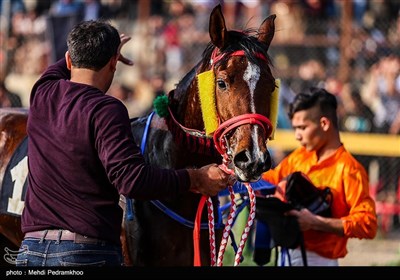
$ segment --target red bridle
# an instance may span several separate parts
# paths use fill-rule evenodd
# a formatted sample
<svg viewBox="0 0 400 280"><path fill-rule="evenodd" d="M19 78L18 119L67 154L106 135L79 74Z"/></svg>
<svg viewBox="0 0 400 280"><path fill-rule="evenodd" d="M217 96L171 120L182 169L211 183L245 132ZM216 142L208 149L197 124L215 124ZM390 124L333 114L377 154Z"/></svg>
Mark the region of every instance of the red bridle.
<svg viewBox="0 0 400 280"><path fill-rule="evenodd" d="M267 139L271 134L273 129L270 120L266 117L262 115L258 114L252 114L244 114L236 116L226 121L219 125L219 126L214 133L213 137L215 146L218 152L223 156L225 160L227 160L226 136L227 133L235 129L240 126L247 124L256 124L263 128L265 134Z"/></svg>
<svg viewBox="0 0 400 280"><path fill-rule="evenodd" d="M217 54L217 52L220 50L217 48L215 48L211 56L211 60L210 63L213 68L215 64L215 63L222 59L226 54L224 53ZM245 54L244 50L239 50L229 54L229 56L245 56ZM255 55L259 58L267 62L268 62L267 58L261 53L256 53Z"/></svg>

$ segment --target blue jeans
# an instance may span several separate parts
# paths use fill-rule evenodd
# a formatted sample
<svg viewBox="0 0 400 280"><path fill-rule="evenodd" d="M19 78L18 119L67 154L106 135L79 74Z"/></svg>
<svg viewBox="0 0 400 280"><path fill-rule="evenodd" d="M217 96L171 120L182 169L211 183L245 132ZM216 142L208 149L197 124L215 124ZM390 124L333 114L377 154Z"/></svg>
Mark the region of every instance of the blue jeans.
<svg viewBox="0 0 400 280"><path fill-rule="evenodd" d="M25 238L21 244L16 261L16 266L22 267L25 266L122 266L123 262L122 251L121 247L113 244L108 244L105 242L100 242L97 244L92 244L74 243L74 241L64 240L51 240L32 238Z"/></svg>

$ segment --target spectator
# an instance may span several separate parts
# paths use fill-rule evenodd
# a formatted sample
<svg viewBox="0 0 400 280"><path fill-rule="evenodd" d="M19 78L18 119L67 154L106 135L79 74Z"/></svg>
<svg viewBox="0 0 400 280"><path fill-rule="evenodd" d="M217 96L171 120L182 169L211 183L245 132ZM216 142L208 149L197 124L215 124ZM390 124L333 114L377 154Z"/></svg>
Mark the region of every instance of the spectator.
<svg viewBox="0 0 400 280"><path fill-rule="evenodd" d="M0 81L0 107L22 107L22 104L21 99L19 95L8 90L5 85L3 81Z"/></svg>

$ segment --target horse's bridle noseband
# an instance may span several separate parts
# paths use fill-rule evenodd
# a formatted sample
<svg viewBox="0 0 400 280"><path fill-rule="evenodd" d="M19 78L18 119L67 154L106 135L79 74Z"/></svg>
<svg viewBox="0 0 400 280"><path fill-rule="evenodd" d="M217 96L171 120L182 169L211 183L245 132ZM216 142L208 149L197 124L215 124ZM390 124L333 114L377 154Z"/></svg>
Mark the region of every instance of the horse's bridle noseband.
<svg viewBox="0 0 400 280"><path fill-rule="evenodd" d="M226 134L240 126L247 124L252 124L250 125L256 124L263 128L265 134L267 139L271 135L273 128L270 120L266 117L260 114L245 114L236 116L226 121L219 125L215 132L213 136L214 144L218 152L223 156L226 161L227 159L226 137Z"/></svg>

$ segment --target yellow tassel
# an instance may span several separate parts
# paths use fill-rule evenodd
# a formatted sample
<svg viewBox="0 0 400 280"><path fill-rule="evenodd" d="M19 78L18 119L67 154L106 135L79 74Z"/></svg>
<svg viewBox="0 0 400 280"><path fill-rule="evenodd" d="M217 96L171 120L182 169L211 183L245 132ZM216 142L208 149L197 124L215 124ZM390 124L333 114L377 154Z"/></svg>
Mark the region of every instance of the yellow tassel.
<svg viewBox="0 0 400 280"><path fill-rule="evenodd" d="M215 96L215 83L214 72L211 70L198 74L197 78L198 80L198 86L200 101L201 108L206 135L210 135L217 129L218 125L217 113L216 109Z"/></svg>
<svg viewBox="0 0 400 280"><path fill-rule="evenodd" d="M280 83L280 79L276 79L275 82L276 87L271 96L270 109L270 119L273 129L270 137L268 138L271 140L275 139L274 138L274 134L276 130L278 117L278 112L279 108L278 107L279 103Z"/></svg>

